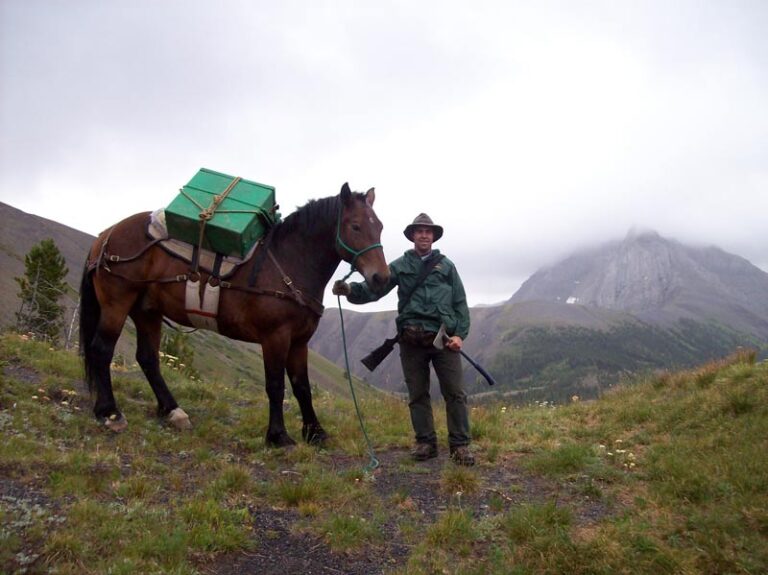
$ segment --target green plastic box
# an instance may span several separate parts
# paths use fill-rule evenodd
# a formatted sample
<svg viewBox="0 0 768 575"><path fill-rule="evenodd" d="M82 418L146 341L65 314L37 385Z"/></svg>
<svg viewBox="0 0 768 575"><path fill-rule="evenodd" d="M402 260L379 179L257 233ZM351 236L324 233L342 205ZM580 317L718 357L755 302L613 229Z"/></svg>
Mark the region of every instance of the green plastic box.
<svg viewBox="0 0 768 575"><path fill-rule="evenodd" d="M200 245L201 214L208 210L211 217L205 222L202 247L224 255L241 257L245 256L256 241L264 235L279 219L275 203L275 188L262 184L203 168L182 188L177 196L165 209L166 224L170 237L196 245ZM227 191L226 197L219 197Z"/></svg>

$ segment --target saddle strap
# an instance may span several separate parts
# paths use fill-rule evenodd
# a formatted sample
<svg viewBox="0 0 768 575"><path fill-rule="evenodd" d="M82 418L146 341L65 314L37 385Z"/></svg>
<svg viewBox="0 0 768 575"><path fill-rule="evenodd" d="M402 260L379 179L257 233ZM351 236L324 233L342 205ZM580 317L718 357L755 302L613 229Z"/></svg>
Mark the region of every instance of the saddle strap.
<svg viewBox="0 0 768 575"><path fill-rule="evenodd" d="M267 253L268 255L280 274L283 282L289 289L294 295L296 299L301 305L305 305L303 295L301 291L295 287L291 278L285 273L274 255L271 250L267 247Z"/></svg>
<svg viewBox="0 0 768 575"><path fill-rule="evenodd" d="M257 295L265 295L281 299L287 299L293 301L299 305L307 308L319 317L323 315L325 309L322 303L315 298L310 296L308 300L304 295L300 301L297 297L297 290L290 292L286 292L278 290L264 289L245 286L241 286L233 285L224 281L220 284L222 288L231 289Z"/></svg>
<svg viewBox="0 0 768 575"><path fill-rule="evenodd" d="M142 256L152 247L160 242L162 240L155 239L146 244L139 252L131 256L121 256L113 254L109 254L107 250L107 243L109 238L107 238L102 247L102 251L100 255L100 259L103 263L103 267L108 268L107 262L112 263L119 263L133 261L140 258Z"/></svg>
<svg viewBox="0 0 768 575"><path fill-rule="evenodd" d="M109 263L123 263L133 261L138 259L142 256L151 248L163 240L159 239L154 239L144 246L138 252L131 256L121 256L108 253L108 243L114 229L114 225L108 232L106 237L102 243L98 257L94 261L88 260L86 264L86 268L89 273L100 267L109 273L130 282L141 283L170 283L187 281L189 275L185 274L180 274L172 277L153 279L140 279L132 278L114 271L109 265Z"/></svg>

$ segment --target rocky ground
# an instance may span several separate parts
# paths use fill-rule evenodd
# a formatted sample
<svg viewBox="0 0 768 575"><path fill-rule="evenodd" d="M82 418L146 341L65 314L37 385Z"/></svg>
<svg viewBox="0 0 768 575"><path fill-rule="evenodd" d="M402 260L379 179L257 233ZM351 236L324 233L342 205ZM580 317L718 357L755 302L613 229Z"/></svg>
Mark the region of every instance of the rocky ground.
<svg viewBox="0 0 768 575"><path fill-rule="evenodd" d="M606 503L578 494L576 488L562 485L524 471L513 457L492 466L480 465L475 468L482 479L480 487L475 494L447 493L440 481L442 467L449 464L447 449L436 459L419 464L418 473L404 473L402 463L408 464L408 450L394 449L375 454L381 465L373 472L373 486L382 500L397 500L404 513L418 512L424 515L425 522L431 522L451 505L461 505L462 509L470 509L478 518L520 504L556 500L558 505L568 505L573 512L575 522L585 527L613 512ZM394 524L386 525L384 542L354 554L341 554L333 552L324 541L295 531L293 527L301 519L295 510L260 509L252 512L256 551L221 557L200 567L201 571L210 575L260 574L267 575L285 575L295 573L307 575L371 575L387 573L405 566L411 549ZM360 465L360 461L339 455L334 462L340 467Z"/></svg>

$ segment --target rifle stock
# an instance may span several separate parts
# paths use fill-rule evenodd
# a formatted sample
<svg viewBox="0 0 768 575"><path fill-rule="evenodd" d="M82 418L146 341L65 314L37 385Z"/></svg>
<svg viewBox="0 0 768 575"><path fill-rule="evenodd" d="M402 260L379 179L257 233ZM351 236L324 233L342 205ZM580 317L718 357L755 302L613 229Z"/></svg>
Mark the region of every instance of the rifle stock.
<svg viewBox="0 0 768 575"><path fill-rule="evenodd" d="M398 340L400 336L394 336L396 337L386 339L384 343L375 349L363 358L361 359L361 363L370 371L374 371L377 366L390 354Z"/></svg>

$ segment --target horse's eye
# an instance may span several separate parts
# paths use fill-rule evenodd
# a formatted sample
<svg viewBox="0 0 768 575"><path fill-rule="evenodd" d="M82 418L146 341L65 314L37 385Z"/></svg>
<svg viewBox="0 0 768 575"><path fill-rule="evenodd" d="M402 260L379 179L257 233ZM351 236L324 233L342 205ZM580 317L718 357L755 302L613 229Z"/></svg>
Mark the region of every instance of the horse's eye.
<svg viewBox="0 0 768 575"><path fill-rule="evenodd" d="M361 228L359 224L352 224L352 226L351 226L353 231L358 232L362 229Z"/></svg>

